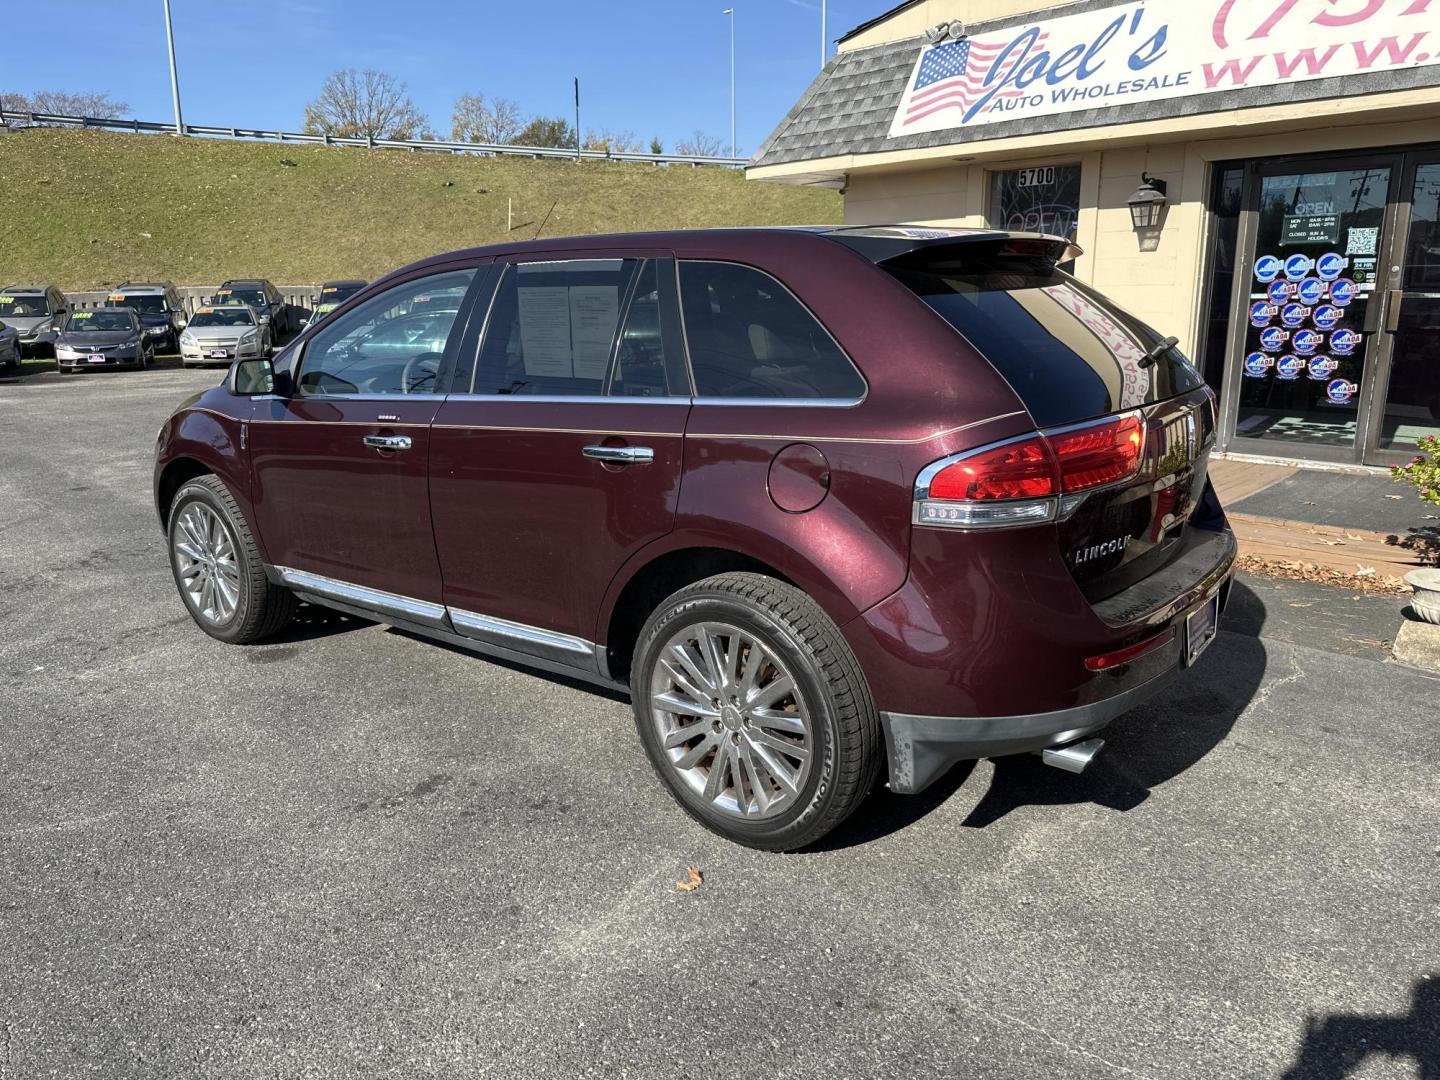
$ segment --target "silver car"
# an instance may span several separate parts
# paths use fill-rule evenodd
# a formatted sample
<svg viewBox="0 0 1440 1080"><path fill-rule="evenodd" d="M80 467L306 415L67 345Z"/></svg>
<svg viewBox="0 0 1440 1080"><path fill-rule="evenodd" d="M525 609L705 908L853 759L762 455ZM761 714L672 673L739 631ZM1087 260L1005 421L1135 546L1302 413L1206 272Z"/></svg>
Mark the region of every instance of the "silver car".
<svg viewBox="0 0 1440 1080"><path fill-rule="evenodd" d="M63 293L53 285L39 285L25 286L14 285L0 289L0 321L17 331L22 352L34 354L49 352L64 323L68 305ZM0 344L0 354L5 349Z"/></svg>
<svg viewBox="0 0 1440 1080"><path fill-rule="evenodd" d="M191 318L179 339L183 366L189 367L215 363L228 363L234 359L259 358L268 355L271 343L269 326L262 324L254 309L246 304L200 307Z"/></svg>
<svg viewBox="0 0 1440 1080"><path fill-rule="evenodd" d="M146 367L153 355L153 346L147 339L144 327L137 313L131 308L102 308L98 310L71 312L55 344L57 366L64 373L105 367Z"/></svg>

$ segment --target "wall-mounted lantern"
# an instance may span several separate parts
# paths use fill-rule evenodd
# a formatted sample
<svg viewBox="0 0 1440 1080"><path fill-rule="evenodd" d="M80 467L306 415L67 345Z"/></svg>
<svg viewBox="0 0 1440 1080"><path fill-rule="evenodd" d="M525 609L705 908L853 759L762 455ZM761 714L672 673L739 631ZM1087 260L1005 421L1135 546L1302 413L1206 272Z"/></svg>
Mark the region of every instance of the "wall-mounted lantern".
<svg viewBox="0 0 1440 1080"><path fill-rule="evenodd" d="M1148 232L1159 228L1163 223L1167 201L1167 183L1142 172L1142 184L1128 200L1134 229L1138 232Z"/></svg>

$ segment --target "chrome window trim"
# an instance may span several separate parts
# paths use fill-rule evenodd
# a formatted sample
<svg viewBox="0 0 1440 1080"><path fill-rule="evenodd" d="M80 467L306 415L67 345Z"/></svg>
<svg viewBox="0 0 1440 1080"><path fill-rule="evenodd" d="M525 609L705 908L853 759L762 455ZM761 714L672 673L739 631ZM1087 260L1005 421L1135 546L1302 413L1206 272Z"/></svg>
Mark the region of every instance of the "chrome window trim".
<svg viewBox="0 0 1440 1080"><path fill-rule="evenodd" d="M857 407L865 402L866 396L854 399L812 398L753 398L695 397L694 404L698 406L744 407L815 408L848 409Z"/></svg>
<svg viewBox="0 0 1440 1080"><path fill-rule="evenodd" d="M390 394L309 393L297 395L293 398L285 398L275 395L264 397L256 397L255 400L282 400L370 402L390 404L406 400L422 401L429 400L440 401L446 399L446 394L427 392L415 394L398 393Z"/></svg>
<svg viewBox="0 0 1440 1080"><path fill-rule="evenodd" d="M277 565L274 570L284 584L298 591L353 604L386 614L440 628L446 627L446 609L443 605L381 590L361 586L323 575Z"/></svg>
<svg viewBox="0 0 1440 1080"><path fill-rule="evenodd" d="M677 276L677 296L681 326L685 337L686 359L696 403L715 403L727 405L776 404L782 405L791 404L801 407L831 407L852 408L864 403L868 398L870 387L867 377L825 324L812 309L781 280L763 268L731 259L714 259L677 257L675 261ZM824 332L861 381L864 389L858 398L849 399L723 398L701 396L694 375L694 364L689 349L688 329L686 325L682 265L687 263L738 266L761 274L773 281L791 297Z"/></svg>
<svg viewBox="0 0 1440 1080"><path fill-rule="evenodd" d="M661 397L640 397L573 395L544 395L462 393L449 395L449 400L471 402L485 401L526 402L560 404L586 404L607 403L616 405L633 404L647 404L688 405L692 403L690 398L673 396Z"/></svg>

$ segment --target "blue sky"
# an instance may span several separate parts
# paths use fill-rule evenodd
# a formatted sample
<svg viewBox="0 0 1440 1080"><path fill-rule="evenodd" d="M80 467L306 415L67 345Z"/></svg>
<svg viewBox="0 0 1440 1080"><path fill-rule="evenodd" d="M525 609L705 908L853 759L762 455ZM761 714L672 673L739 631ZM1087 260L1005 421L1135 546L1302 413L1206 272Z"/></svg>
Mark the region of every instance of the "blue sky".
<svg viewBox="0 0 1440 1080"><path fill-rule="evenodd" d="M304 103L314 97L330 69L377 67L400 76L436 131L448 137L452 102L463 92L512 98L528 113L573 116L572 77L581 77L584 128L630 130L643 142L658 135L668 148L697 128L729 141L729 32L723 7L736 8L738 131L741 153L754 151L814 77L820 64L820 0L554 0L547 4L514 0L265 0L219 5L203 0L172 0L186 122L299 130ZM6 50L0 89L24 93L40 90L101 91L128 103L137 118L164 121L172 117L161 0L20 0L5 21L12 40L36 45ZM829 0L830 39L892 6L889 0ZM82 51L73 43L72 32L88 27L96 32Z"/></svg>

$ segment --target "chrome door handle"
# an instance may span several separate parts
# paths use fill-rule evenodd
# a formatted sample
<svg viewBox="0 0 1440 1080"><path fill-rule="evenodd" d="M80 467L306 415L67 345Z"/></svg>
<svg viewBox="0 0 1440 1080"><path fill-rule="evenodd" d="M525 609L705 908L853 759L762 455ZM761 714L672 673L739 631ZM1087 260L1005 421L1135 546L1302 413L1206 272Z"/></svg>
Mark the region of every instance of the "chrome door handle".
<svg viewBox="0 0 1440 1080"><path fill-rule="evenodd" d="M654 458L654 450L648 447L618 447L597 445L584 447L582 453L587 458L611 464L650 464Z"/></svg>
<svg viewBox="0 0 1440 1080"><path fill-rule="evenodd" d="M409 450L412 446L412 439L408 436L388 435L366 435L363 440L366 446L380 450L396 451Z"/></svg>

